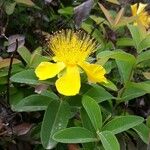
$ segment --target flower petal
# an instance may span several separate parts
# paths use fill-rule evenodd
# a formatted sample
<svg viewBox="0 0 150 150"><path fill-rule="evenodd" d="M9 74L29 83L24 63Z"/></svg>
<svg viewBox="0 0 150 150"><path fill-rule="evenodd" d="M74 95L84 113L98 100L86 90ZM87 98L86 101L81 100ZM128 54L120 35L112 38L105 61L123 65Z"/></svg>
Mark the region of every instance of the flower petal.
<svg viewBox="0 0 150 150"><path fill-rule="evenodd" d="M148 4L145 4L139 3L139 8L138 6L137 14L138 14L142 13L145 8L147 5Z"/></svg>
<svg viewBox="0 0 150 150"><path fill-rule="evenodd" d="M105 70L101 65L95 64L90 64L86 62L82 62L81 64L80 62L80 65L84 70L86 73L88 77L88 80L93 83L99 82L103 82L107 83L107 81L104 75L105 75L106 71Z"/></svg>
<svg viewBox="0 0 150 150"><path fill-rule="evenodd" d="M54 63L48 62L41 62L35 70L35 72L36 76L40 79L38 80L45 80L53 77L57 75L60 71L64 69L65 65L63 62Z"/></svg>
<svg viewBox="0 0 150 150"><path fill-rule="evenodd" d="M71 66L67 67L66 73L56 81L56 87L59 93L60 93L67 96L72 96L78 94L80 90L81 85L80 81L80 77L79 68L76 66Z"/></svg>
<svg viewBox="0 0 150 150"><path fill-rule="evenodd" d="M137 3L133 5L131 5L132 15L135 16L136 16L137 12Z"/></svg>

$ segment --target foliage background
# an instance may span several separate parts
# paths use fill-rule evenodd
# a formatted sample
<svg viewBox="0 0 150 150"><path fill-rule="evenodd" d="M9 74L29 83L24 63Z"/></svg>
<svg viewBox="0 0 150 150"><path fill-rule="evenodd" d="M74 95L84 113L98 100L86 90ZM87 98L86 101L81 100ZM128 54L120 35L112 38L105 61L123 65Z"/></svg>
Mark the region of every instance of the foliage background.
<svg viewBox="0 0 150 150"><path fill-rule="evenodd" d="M97 3L99 2L109 10L113 16L117 16L117 14L122 7L126 7L125 16L131 16L130 5L134 3L141 2L149 3L149 1L121 0L119 5L114 4L107 1L94 1L94 6L88 5L86 9L81 7L80 11L74 11L74 8L82 5L83 1L60 0L56 1L47 0L43 1L39 0L32 1L28 0L20 1L22 0L0 0L0 87L0 143L1 149L18 150L30 149L39 150L44 150L40 138L41 126L45 110L49 103L49 99L59 99L59 95L52 84L49 88L46 84L54 81L46 81L40 84L33 74L33 70L42 60L48 60L47 54L50 55L48 49L47 42L51 33L59 30L68 28L75 29L79 28L91 34L101 45L94 57L94 62L96 57L99 64L103 64L107 71L107 77L111 82L107 85L96 86L92 87L85 83L81 92L93 98L98 103L100 103L103 120L103 124L118 116L131 115L144 117L142 127L134 127L135 132L127 127L119 134L115 135L119 141L121 149L130 149L128 150L140 149L145 150L149 148L149 133L150 121L149 117L150 109L149 94L150 90L149 77L150 79L149 66L150 52L148 48L150 47L150 37L140 32L138 28L124 25L117 27L111 25L100 8ZM86 110L86 104L81 104L81 94L66 100L71 107L71 115L69 120L68 127L81 127L83 123L91 125L92 119L87 118L85 111L89 112L91 110ZM59 143L54 149L78 149L81 144L77 145ZM8 73L10 69L10 59L14 58L10 77ZM91 150L94 149L93 144L85 145L83 143L83 147L87 147ZM15 53L16 37L20 48ZM140 40L146 40L141 47L137 45ZM96 149L100 148L103 149L101 144L97 143ZM61 114L67 115L67 110L62 110ZM57 108L58 104L54 102L53 106ZM95 109L98 104L93 103ZM44 135L48 129L46 126ZM132 127L139 125L135 123ZM21 73L17 76L15 76L16 73ZM144 39L139 39L142 35ZM132 23L134 19L129 20ZM147 10L150 9L148 5ZM88 129L92 127L85 127ZM12 77L11 81L8 80ZM45 100L43 103L43 97ZM134 68L129 68L134 66Z"/></svg>

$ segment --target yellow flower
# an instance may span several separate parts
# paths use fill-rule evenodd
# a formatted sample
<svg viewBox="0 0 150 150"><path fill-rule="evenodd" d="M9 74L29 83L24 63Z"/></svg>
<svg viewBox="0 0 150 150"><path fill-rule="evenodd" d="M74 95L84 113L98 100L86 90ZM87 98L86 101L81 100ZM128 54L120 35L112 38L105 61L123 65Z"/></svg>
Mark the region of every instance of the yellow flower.
<svg viewBox="0 0 150 150"><path fill-rule="evenodd" d="M105 71L105 69L101 66L97 64L91 64L85 61L92 52L93 52L96 47L96 42L91 39L90 36L80 31L76 32L75 32L71 30L63 30L59 32L57 32L51 36L49 44L49 46L54 55L53 59L55 63L49 62L41 62L37 68L35 69L35 73L39 80L45 80L53 77L59 74L58 79L55 84L58 91L60 93L64 95L69 96L75 95L79 93L81 85L80 76L80 72L81 68L86 72L89 82L95 83L106 82L106 78L104 77Z"/></svg>
<svg viewBox="0 0 150 150"><path fill-rule="evenodd" d="M137 23L141 23L144 27L145 25L145 28L149 28L150 26L150 16L146 10L145 12L145 9L147 5L147 4L138 3L140 4L138 5L137 3L133 5L131 5L132 14L133 16L137 16L138 17L136 22L133 24L137 25Z"/></svg>

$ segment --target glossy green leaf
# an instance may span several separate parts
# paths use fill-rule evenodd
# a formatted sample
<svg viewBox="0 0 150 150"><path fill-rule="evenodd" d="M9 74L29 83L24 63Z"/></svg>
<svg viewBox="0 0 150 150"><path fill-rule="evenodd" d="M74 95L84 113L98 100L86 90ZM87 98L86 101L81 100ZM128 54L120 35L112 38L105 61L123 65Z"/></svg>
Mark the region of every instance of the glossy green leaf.
<svg viewBox="0 0 150 150"><path fill-rule="evenodd" d="M82 102L83 106L87 113L90 119L92 124L96 131L101 129L102 125L102 118L100 106L98 104L94 99L88 96L83 96Z"/></svg>
<svg viewBox="0 0 150 150"><path fill-rule="evenodd" d="M67 128L59 131L54 134L53 139L57 141L57 142L66 143L82 143L93 142L97 141L96 137L94 136L92 132L89 131L89 130L82 127L70 127L72 128Z"/></svg>
<svg viewBox="0 0 150 150"><path fill-rule="evenodd" d="M103 131L101 132L97 132L98 135L102 143L105 150L120 150L120 146L118 140L117 139L112 132L108 131Z"/></svg>
<svg viewBox="0 0 150 150"><path fill-rule="evenodd" d="M107 123L102 129L103 131L107 130L113 132L115 134L117 134L127 130L136 126L142 123L144 120L142 117L129 115L127 116L120 116L116 117Z"/></svg>
<svg viewBox="0 0 150 150"><path fill-rule="evenodd" d="M147 144L149 143L149 139L150 129L143 123L139 125L134 127L135 128L133 128L143 141Z"/></svg>
<svg viewBox="0 0 150 150"><path fill-rule="evenodd" d="M92 85L91 89L87 90L89 91L84 94L91 97L99 103L104 101L113 99L114 97L102 87L98 85L94 84L96 85Z"/></svg>
<svg viewBox="0 0 150 150"><path fill-rule="evenodd" d="M18 112L22 112L29 111L27 112L34 111L45 110L49 104L53 99L52 99L49 97L36 94L32 94L34 95L31 95L22 99L20 99L20 101L18 103L12 102L11 108L13 108L11 109Z"/></svg>
<svg viewBox="0 0 150 150"><path fill-rule="evenodd" d="M49 105L44 115L44 118L42 123L41 134L41 140L42 144L45 149L51 149L55 147L57 143L56 141L52 139L52 137L54 134L56 132L60 130L65 128L67 126L69 118L70 118L70 107L67 102L63 101L60 102L60 103L57 101L52 101Z"/></svg>

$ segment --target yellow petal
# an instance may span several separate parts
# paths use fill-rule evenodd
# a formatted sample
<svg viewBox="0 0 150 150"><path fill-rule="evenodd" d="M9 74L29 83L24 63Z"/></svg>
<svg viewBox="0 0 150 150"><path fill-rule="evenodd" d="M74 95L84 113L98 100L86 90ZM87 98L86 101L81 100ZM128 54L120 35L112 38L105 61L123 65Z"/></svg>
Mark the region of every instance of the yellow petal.
<svg viewBox="0 0 150 150"><path fill-rule="evenodd" d="M136 16L137 12L137 3L133 5L131 5L132 15L135 16Z"/></svg>
<svg viewBox="0 0 150 150"><path fill-rule="evenodd" d="M142 13L145 8L147 5L148 4L145 4L139 3L139 8L138 6L137 14L138 14Z"/></svg>
<svg viewBox="0 0 150 150"><path fill-rule="evenodd" d="M53 77L57 75L60 71L64 69L65 65L63 62L54 63L46 62L41 62L35 70L35 72L36 76L40 79L38 80L45 80Z"/></svg>
<svg viewBox="0 0 150 150"><path fill-rule="evenodd" d="M89 81L94 83L99 82L103 82L107 83L107 81L104 75L105 75L106 71L105 70L101 65L95 64L90 64L86 62L81 63L80 65L84 70L86 73L88 77L88 79Z"/></svg>
<svg viewBox="0 0 150 150"><path fill-rule="evenodd" d="M77 66L71 66L67 67L66 73L56 81L56 87L59 93L60 93L67 96L72 96L78 94L80 90L81 85L80 80L80 75L79 70Z"/></svg>

